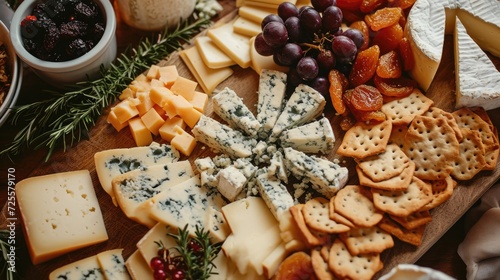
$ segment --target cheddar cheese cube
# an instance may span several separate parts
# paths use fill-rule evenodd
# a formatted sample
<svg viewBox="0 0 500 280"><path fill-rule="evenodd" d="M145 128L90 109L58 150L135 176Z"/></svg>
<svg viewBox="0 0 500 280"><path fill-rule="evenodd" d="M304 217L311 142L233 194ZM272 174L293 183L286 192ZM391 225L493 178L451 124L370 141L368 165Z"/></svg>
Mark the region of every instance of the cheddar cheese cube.
<svg viewBox="0 0 500 280"><path fill-rule="evenodd" d="M174 117L166 120L159 130L159 135L160 133L161 138L169 142L172 141L172 140L177 133L175 129L175 127L179 127L183 129L185 129L185 122L179 117Z"/></svg>
<svg viewBox="0 0 500 280"><path fill-rule="evenodd" d="M163 125L164 121L164 120L155 108L151 108L149 111L142 116L141 115L141 119L144 124L148 129L149 131L155 135L158 135L159 128Z"/></svg>
<svg viewBox="0 0 500 280"><path fill-rule="evenodd" d="M116 115L116 119L121 123L127 122L127 121L136 116L140 114L136 107L135 103L136 102L131 99L127 99L120 102L111 109L114 113Z"/></svg>
<svg viewBox="0 0 500 280"><path fill-rule="evenodd" d="M197 91L195 91L193 96L192 100L188 101L193 105L193 108L203 113L208 103L208 95L205 93Z"/></svg>
<svg viewBox="0 0 500 280"><path fill-rule="evenodd" d="M197 86L197 82L191 80L183 77L179 76L172 85L170 89L173 93L182 96L187 100L191 100L194 94L194 92Z"/></svg>
<svg viewBox="0 0 500 280"><path fill-rule="evenodd" d="M134 140L137 146L146 146L150 145L153 141L152 135L150 131L145 125L141 119L137 117L130 120L129 121L129 127Z"/></svg>
<svg viewBox="0 0 500 280"><path fill-rule="evenodd" d="M170 66L166 66L160 67L159 72L159 76L160 74L159 80L162 81L167 88L170 88L175 81L179 75L177 69L175 65L168 65Z"/></svg>
<svg viewBox="0 0 500 280"><path fill-rule="evenodd" d="M128 122L120 123L120 121L118 120L114 111L110 111L107 117L107 122L112 125L115 129L115 130L119 132L120 131L127 126L128 126Z"/></svg>
<svg viewBox="0 0 500 280"><path fill-rule="evenodd" d="M151 100L149 91L145 91L143 92L137 92L136 95L137 100L139 101L136 107L139 112L139 116L141 116L145 114L148 111L155 105L153 101Z"/></svg>
<svg viewBox="0 0 500 280"><path fill-rule="evenodd" d="M167 103L169 99L169 96L174 95L168 88L164 87L152 87L150 91L150 97L153 102L161 107L164 107L165 103Z"/></svg>
<svg viewBox="0 0 500 280"><path fill-rule="evenodd" d="M191 154L195 147L197 143L196 139L191 135L178 126L175 126L173 130L177 133L171 141L171 145L177 149L178 151L187 156Z"/></svg>
<svg viewBox="0 0 500 280"><path fill-rule="evenodd" d="M159 68L161 68L157 65L152 65L148 70L146 76L149 80L154 79L156 79L160 77Z"/></svg>

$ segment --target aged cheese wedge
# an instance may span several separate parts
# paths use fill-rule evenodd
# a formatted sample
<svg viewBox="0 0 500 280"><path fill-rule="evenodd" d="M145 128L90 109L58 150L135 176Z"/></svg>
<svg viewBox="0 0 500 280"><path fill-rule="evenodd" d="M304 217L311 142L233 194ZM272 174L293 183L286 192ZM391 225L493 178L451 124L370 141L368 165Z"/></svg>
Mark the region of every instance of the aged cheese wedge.
<svg viewBox="0 0 500 280"><path fill-rule="evenodd" d="M131 279L129 274L126 268L124 259L122 253L123 249L120 248L116 249L112 249L98 253L96 256L98 262L104 276L106 280L126 280Z"/></svg>

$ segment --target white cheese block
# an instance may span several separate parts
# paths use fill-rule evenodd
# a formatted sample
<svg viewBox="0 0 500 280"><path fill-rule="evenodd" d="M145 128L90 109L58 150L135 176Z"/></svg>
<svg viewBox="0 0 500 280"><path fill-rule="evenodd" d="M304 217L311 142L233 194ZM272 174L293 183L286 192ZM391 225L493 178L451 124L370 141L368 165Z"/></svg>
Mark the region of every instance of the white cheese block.
<svg viewBox="0 0 500 280"><path fill-rule="evenodd" d="M279 116L272 130L269 140L271 142L276 141L284 130L306 123L313 120L322 113L326 102L321 93L310 87L304 84L300 84L295 89L291 96L287 101L283 110Z"/></svg>
<svg viewBox="0 0 500 280"><path fill-rule="evenodd" d="M129 274L125 265L125 261L122 254L123 249L112 249L97 254L96 257L105 279L108 280L126 280L131 279Z"/></svg>
<svg viewBox="0 0 500 280"><path fill-rule="evenodd" d="M262 32L262 28L261 28L260 24L257 23L238 16L233 23L233 27L234 31L235 32L242 35L251 37L255 36L261 32Z"/></svg>
<svg viewBox="0 0 500 280"><path fill-rule="evenodd" d="M207 34L219 48L242 68L247 68L251 65L250 52L250 37L236 33L233 28L233 21L231 21L222 25L218 27L212 28L208 30Z"/></svg>
<svg viewBox="0 0 500 280"><path fill-rule="evenodd" d="M148 214L144 209L144 203L156 195L177 185L195 176L194 172L189 161L180 161L163 165L155 165L147 167L143 170L135 170L116 176L112 182L114 193L119 206L127 217L151 228L157 222L150 218Z"/></svg>
<svg viewBox="0 0 500 280"><path fill-rule="evenodd" d="M306 153L318 153L329 154L333 149L335 141L335 137L330 123L327 118L324 117L316 121L300 126L283 131L280 137L280 142L282 147L290 147Z"/></svg>
<svg viewBox="0 0 500 280"><path fill-rule="evenodd" d="M150 267L149 264L150 263L145 261L145 260L140 253L138 249L129 256L125 263L127 269L133 280L153 279L153 271Z"/></svg>
<svg viewBox="0 0 500 280"><path fill-rule="evenodd" d="M137 243L136 246L139 253L142 257L145 262L149 264L150 260L154 257L158 256L158 251L160 248L158 242L159 242L166 248L172 248L177 246L176 241L171 237L166 234L175 232L171 228L169 230L168 226L162 223L158 223L150 229Z"/></svg>
<svg viewBox="0 0 500 280"><path fill-rule="evenodd" d="M289 68L284 66L277 65L274 61L273 57L271 56L264 56L258 53L255 48L254 44L255 40L255 36L250 39L250 50L251 66L254 71L258 74L261 74L264 70L268 69L269 70L274 70L282 72L288 72Z"/></svg>
<svg viewBox="0 0 500 280"><path fill-rule="evenodd" d="M313 156L306 155L305 153L289 148L285 148L284 153L290 172L299 178L304 177L309 179L314 189L321 194L328 198L333 197L337 191L344 187L347 182L348 176L348 169L337 164L329 160Z"/></svg>
<svg viewBox="0 0 500 280"><path fill-rule="evenodd" d="M160 193L148 201L148 210L152 218L161 223L169 225L175 228L184 228L187 224L187 229L193 236L197 227L202 228L205 221L205 214L209 207L214 207L219 210L225 203L218 192L201 186L200 178L196 176L184 182L172 187L168 190Z"/></svg>
<svg viewBox="0 0 500 280"><path fill-rule="evenodd" d="M101 186L112 198L115 205L117 205L114 196L111 182L114 177L132 170L139 169L144 169L147 165L164 164L178 161L180 154L175 148L169 145L153 142L150 146L144 147L125 148L105 150L96 153L94 156L96 170Z"/></svg>
<svg viewBox="0 0 500 280"><path fill-rule="evenodd" d="M100 267L97 259L95 255L71 263L57 269L53 271L49 274L49 280L58 280L62 279L69 280L79 280L83 279L100 280L105 280L105 278Z"/></svg>
<svg viewBox="0 0 500 280"><path fill-rule="evenodd" d="M230 201L234 201L239 194L241 193L247 182L247 178L236 168L233 166L229 166L218 172L217 177L217 189L224 197Z"/></svg>
<svg viewBox="0 0 500 280"><path fill-rule="evenodd" d="M254 23L260 24L265 17L270 14L277 14L277 10L275 9L268 9L251 6L243 6L238 9L238 12L239 16L251 21L256 22Z"/></svg>
<svg viewBox="0 0 500 280"><path fill-rule="evenodd" d="M204 171L208 171L210 172L215 170L216 168L215 164L212 159L213 158L207 157L203 158L196 158L194 161L195 166L198 172L200 173Z"/></svg>
<svg viewBox="0 0 500 280"><path fill-rule="evenodd" d="M223 242L228 237L231 232L225 219L222 212L213 207L209 207L206 213L204 228L208 231L211 242L216 243Z"/></svg>
<svg viewBox="0 0 500 280"><path fill-rule="evenodd" d="M246 136L238 130L235 130L203 114L200 119L192 131L197 141L203 143L216 151L221 152L233 158L241 158L250 157L252 154L252 149L256 144L256 140Z"/></svg>
<svg viewBox="0 0 500 280"><path fill-rule="evenodd" d="M473 39L467 33L467 31L459 19L457 17L456 27L454 36L455 48L456 98L456 108L465 107L480 106L487 110L500 107L500 73L496 68L489 58L487 54L483 52Z"/></svg>
<svg viewBox="0 0 500 280"><path fill-rule="evenodd" d="M257 173L256 180L257 178L257 184L260 196L262 197L266 204L277 221L279 221L281 216L286 212L294 205L294 200L288 191L286 186L284 185L278 180L271 178L268 172L267 168L261 168Z"/></svg>
<svg viewBox="0 0 500 280"><path fill-rule="evenodd" d="M232 66L236 64L232 59L228 56L218 47L214 43L210 37L206 36L200 36L195 38L195 45L203 61L207 67L214 69L222 68Z"/></svg>
<svg viewBox="0 0 500 280"><path fill-rule="evenodd" d="M444 35L453 33L456 16L460 19L467 30L469 35L474 39L483 50L486 50L497 56L500 56L500 37L495 35L500 33L500 2L496 0L473 1L467 0L417 0L410 11L405 29L405 36L409 39L415 60L415 66L410 72L412 76L419 84L424 91L428 89L435 75L442 57ZM479 69L484 66L477 64L474 68ZM479 48L476 52L480 52Z"/></svg>
<svg viewBox="0 0 500 280"><path fill-rule="evenodd" d="M283 72L275 70L268 70L266 69L261 71L259 78L258 92L257 113L256 119L261 123L262 127L261 131L259 132L259 136L263 139L268 137L282 111L285 101L286 87L287 75Z"/></svg>
<svg viewBox="0 0 500 280"><path fill-rule="evenodd" d="M28 178L16 183L16 193L20 214L23 221L24 231L31 259L35 265L72 251L106 241L108 237L101 211L95 192L89 170L81 170Z"/></svg>
<svg viewBox="0 0 500 280"><path fill-rule="evenodd" d="M249 136L256 136L261 127L262 126L247 106L243 103L242 98L237 95L235 91L227 87L225 88L212 97L212 99L214 112L231 126L232 128L239 129Z"/></svg>

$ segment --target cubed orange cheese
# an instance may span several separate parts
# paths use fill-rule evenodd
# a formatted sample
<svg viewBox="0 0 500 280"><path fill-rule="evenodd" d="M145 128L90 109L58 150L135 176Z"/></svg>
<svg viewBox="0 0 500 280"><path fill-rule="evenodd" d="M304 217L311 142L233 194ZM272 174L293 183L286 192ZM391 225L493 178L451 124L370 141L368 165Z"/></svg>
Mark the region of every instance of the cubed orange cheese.
<svg viewBox="0 0 500 280"><path fill-rule="evenodd" d="M160 106L155 104L153 107L153 109L155 109L160 116L165 120L169 117L166 115L166 111L161 107Z"/></svg>
<svg viewBox="0 0 500 280"><path fill-rule="evenodd" d="M151 87L163 87L165 86L163 82L158 79L152 79L150 82Z"/></svg>
<svg viewBox="0 0 500 280"><path fill-rule="evenodd" d="M193 96L192 100L188 101L194 106L192 107L203 113L208 103L208 95L205 93L197 91L195 91Z"/></svg>
<svg viewBox="0 0 500 280"><path fill-rule="evenodd" d="M176 112L184 121L190 128L194 127L200 118L202 114L201 112L195 109L191 103L181 96L173 96L172 98L171 96L172 104L176 110Z"/></svg>
<svg viewBox="0 0 500 280"><path fill-rule="evenodd" d="M134 103L131 99L127 99L120 102L111 109L115 114L117 119L120 123L123 123L138 115L139 113Z"/></svg>
<svg viewBox="0 0 500 280"><path fill-rule="evenodd" d="M156 79L160 77L159 72L159 68L161 68L157 65L152 65L148 70L146 76L149 80L154 79Z"/></svg>
<svg viewBox="0 0 500 280"><path fill-rule="evenodd" d="M152 87L150 91L150 97L153 102L163 108L168 101L169 99L169 96L174 95L168 88L164 87Z"/></svg>
<svg viewBox="0 0 500 280"><path fill-rule="evenodd" d="M136 107L139 112L139 116L141 116L143 115L148 111L155 105L153 101L151 100L149 91L144 91L146 92L138 92L136 93L136 97L139 102L136 106Z"/></svg>
<svg viewBox="0 0 500 280"><path fill-rule="evenodd" d="M162 108L165 112L165 113L168 118L172 118L178 115L176 109L171 102L166 102L164 106Z"/></svg>
<svg viewBox="0 0 500 280"><path fill-rule="evenodd" d="M141 115L141 119L146 127L147 127L149 131L155 135L158 135L159 128L163 125L164 121L164 119L158 113L156 109L152 108L149 111L142 116Z"/></svg>
<svg viewBox="0 0 500 280"><path fill-rule="evenodd" d="M179 128L185 129L185 122L179 117L174 117L166 120L159 130L159 135L160 133L161 138L169 142L173 139L176 134L177 134L174 128L177 127L181 127Z"/></svg>
<svg viewBox="0 0 500 280"><path fill-rule="evenodd" d="M130 83L133 84L139 82L147 82L148 80L148 79L145 74L140 74Z"/></svg>
<svg viewBox="0 0 500 280"><path fill-rule="evenodd" d="M190 108L182 112L182 115L180 115L188 126L192 128L195 126L203 114L203 113L199 111L194 108Z"/></svg>
<svg viewBox="0 0 500 280"><path fill-rule="evenodd" d="M180 127L175 125L174 130L177 133L171 141L170 144L174 147L180 152L185 155L188 156L191 154L195 147L197 142L196 141L194 137L185 131Z"/></svg>
<svg viewBox="0 0 500 280"><path fill-rule="evenodd" d="M120 130L127 126L128 126L128 122L120 123L117 118L115 113L113 112L115 111L110 111L107 117L107 122L113 126L117 131L122 131Z"/></svg>
<svg viewBox="0 0 500 280"><path fill-rule="evenodd" d="M177 69L175 65L168 65L170 66L166 66L160 67L159 72L159 76L160 74L159 80L163 82L166 87L170 88L175 81L179 75Z"/></svg>
<svg viewBox="0 0 500 280"><path fill-rule="evenodd" d="M138 80L134 80L129 86L130 89L135 92L144 91L148 91L151 87L151 86L149 81Z"/></svg>
<svg viewBox="0 0 500 280"><path fill-rule="evenodd" d="M130 120L129 121L129 127L132 135L137 146L147 146L151 144L153 140L152 135L148 128L145 125L141 119L137 117Z"/></svg>
<svg viewBox="0 0 500 280"><path fill-rule="evenodd" d="M170 90L175 94L183 96L185 99L189 101L193 98L194 92L197 86L197 82L191 80L183 77L179 76L175 81L171 87Z"/></svg>
<svg viewBox="0 0 500 280"><path fill-rule="evenodd" d="M119 100L124 100L128 98L132 98L135 97L135 91L133 91L130 87L126 87L128 88L125 88L122 92L119 97Z"/></svg>

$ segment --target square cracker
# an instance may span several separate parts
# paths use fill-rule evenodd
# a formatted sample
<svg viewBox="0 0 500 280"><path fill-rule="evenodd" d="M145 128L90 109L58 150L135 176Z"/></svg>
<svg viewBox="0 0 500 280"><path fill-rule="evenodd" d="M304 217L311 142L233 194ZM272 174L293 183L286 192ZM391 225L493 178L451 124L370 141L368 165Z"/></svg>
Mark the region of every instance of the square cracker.
<svg viewBox="0 0 500 280"><path fill-rule="evenodd" d="M398 175L389 179L383 181L377 182L373 181L365 175L363 171L356 165L356 169L358 176L360 185L378 189L385 190L399 191L406 190L410 184L415 170L415 164L410 160L408 166Z"/></svg>
<svg viewBox="0 0 500 280"><path fill-rule="evenodd" d="M412 230L419 227L429 223L432 221L432 217L429 211L427 210L425 211L421 211L415 212L410 215L406 217L390 216L390 218L405 228L405 229Z"/></svg>
<svg viewBox="0 0 500 280"><path fill-rule="evenodd" d="M449 199L452 195L457 184L457 183L450 175L444 179L438 180L426 181L431 185L432 191L432 200L421 208L420 207L419 211L423 211L430 210L440 205Z"/></svg>
<svg viewBox="0 0 500 280"><path fill-rule="evenodd" d="M368 227L376 225L381 220L383 216L382 212L375 207L371 199L367 197L362 193L364 187L357 185L347 185L336 194L334 202L335 211L347 218L357 226L364 227Z"/></svg>
<svg viewBox="0 0 500 280"><path fill-rule="evenodd" d="M359 159L378 154L384 151L387 145L390 135L391 135L392 125L390 121L383 121L383 122L367 124L363 122L358 122L345 133L343 140L337 151L339 155L347 156Z"/></svg>
<svg viewBox="0 0 500 280"><path fill-rule="evenodd" d="M382 229L389 233L400 240L407 243L417 246L421 245L422 240L424 232L426 225L421 226L410 230L406 229L400 225L389 218L384 216L383 220L377 225Z"/></svg>
<svg viewBox="0 0 500 280"><path fill-rule="evenodd" d="M460 180L467 180L471 179L478 173L486 166L485 149L481 137L481 133L477 130L466 129L462 129L463 138L460 140L459 145L460 156L452 163L453 169L451 174L455 179Z"/></svg>
<svg viewBox="0 0 500 280"><path fill-rule="evenodd" d="M423 94L416 88L409 96L399 99L391 101L386 103L382 106L381 111L385 113L388 119L392 121L393 125L407 125L412 122L413 118L416 116L424 114L434 103L431 99L427 97Z"/></svg>
<svg viewBox="0 0 500 280"><path fill-rule="evenodd" d="M436 118L424 116L416 116L410 125L405 136L403 149L407 156L416 164L414 175L425 180L437 180L442 179L452 173L452 163L459 157L459 143L452 128L450 127L445 119L440 117Z"/></svg>
<svg viewBox="0 0 500 280"><path fill-rule="evenodd" d="M302 212L305 221L309 228L322 232L330 234L345 232L350 230L350 227L330 219L329 214L329 200L325 198L321 197L317 197L310 200L306 202L302 208Z"/></svg>
<svg viewBox="0 0 500 280"><path fill-rule="evenodd" d="M310 247L316 246L324 244L328 242L329 238L328 234L324 233L320 233L314 230L310 230L305 222L302 212L302 207L303 209L304 204L297 204L289 208L290 212L300 231L302 235L303 239L307 244Z"/></svg>
<svg viewBox="0 0 500 280"><path fill-rule="evenodd" d="M396 176L402 173L405 168L409 165L410 160L398 145L392 144L387 144L385 151L379 154L361 159L356 160L360 169L374 182L378 182L386 180Z"/></svg>
<svg viewBox="0 0 500 280"><path fill-rule="evenodd" d="M339 234L339 238L343 241L346 246L351 254L352 255L366 254L373 253L381 253L385 250L394 246L392 236L383 230L375 226L376 227L362 227L354 228L347 232Z"/></svg>
<svg viewBox="0 0 500 280"><path fill-rule="evenodd" d="M372 188L374 206L389 214L396 216L405 217L415 212L432 200L432 190L431 185L415 177L413 177L408 189L401 191L394 191L380 190Z"/></svg>
<svg viewBox="0 0 500 280"><path fill-rule="evenodd" d="M468 128L472 130L478 130L481 134L483 144L486 151L494 150L500 148L496 137L492 130L492 128L489 123L484 120L470 109L466 107L457 110L452 113L456 120L459 127L462 128Z"/></svg>
<svg viewBox="0 0 500 280"><path fill-rule="evenodd" d="M454 131L458 140L462 139L462 134L460 129L454 117L451 113L447 112L440 108L434 106L430 107L430 109L422 115L432 117L434 118L443 117Z"/></svg>

